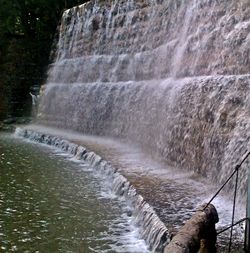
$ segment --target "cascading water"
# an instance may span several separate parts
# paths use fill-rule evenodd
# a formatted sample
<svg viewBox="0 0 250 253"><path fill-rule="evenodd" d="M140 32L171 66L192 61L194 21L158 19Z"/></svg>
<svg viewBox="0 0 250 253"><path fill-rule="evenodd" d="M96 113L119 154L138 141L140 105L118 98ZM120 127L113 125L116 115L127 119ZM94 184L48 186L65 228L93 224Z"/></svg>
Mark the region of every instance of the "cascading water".
<svg viewBox="0 0 250 253"><path fill-rule="evenodd" d="M27 138L34 141L52 146L62 150L67 153L73 155L74 158L78 160L83 160L87 163L103 176L106 175L106 180L108 179L111 185L113 191L116 195L124 197L127 202L132 208L132 212L135 219L135 223L140 229L140 233L142 237L147 243L149 245L152 252L163 252L165 245L169 243L170 239L170 235L168 230L152 208L136 190L132 184L105 160L104 160L98 155L93 152L87 151L83 146L77 145L68 141L64 140L59 137L55 137L45 134L36 132L29 130L25 130L17 128L16 131L16 135ZM140 252L144 252L142 248Z"/></svg>
<svg viewBox="0 0 250 253"><path fill-rule="evenodd" d="M92 1L66 11L63 16L55 62L51 65L45 90L40 102L38 119L40 123L77 130L87 134L91 134L126 138L137 142L148 152L169 164L197 172L212 178L217 182L223 182L224 178L231 173L232 168L249 147L250 80L249 69L250 24L249 19L250 7L248 1L219 1L201 0L179 1L131 1ZM242 197L246 191L246 176L243 168L240 186Z"/></svg>
<svg viewBox="0 0 250 253"><path fill-rule="evenodd" d="M97 0L73 8L64 12L61 23L59 39L54 63L50 66L47 82L42 89L37 120L40 124L75 130L85 134L122 138L140 145L147 154L171 166L188 171L194 171L220 184L231 174L234 166L249 148L250 133L250 21L250 3L246 0L213 1L209 0L128 0L103 1ZM240 172L240 194L243 201L246 194L246 169L249 163L245 163ZM121 186L118 182L114 187L118 192Z"/></svg>

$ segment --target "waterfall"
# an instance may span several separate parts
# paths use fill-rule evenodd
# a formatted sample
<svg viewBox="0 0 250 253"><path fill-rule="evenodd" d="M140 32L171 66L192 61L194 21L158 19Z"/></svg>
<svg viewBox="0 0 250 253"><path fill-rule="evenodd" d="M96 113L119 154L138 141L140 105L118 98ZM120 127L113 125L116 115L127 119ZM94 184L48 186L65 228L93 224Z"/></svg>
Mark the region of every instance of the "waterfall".
<svg viewBox="0 0 250 253"><path fill-rule="evenodd" d="M136 143L149 155L173 167L198 173L219 185L232 173L233 169L250 147L250 23L249 19L250 7L248 0L183 0L148 0L136 1L112 0L105 1L95 0L65 11L61 19L60 34L54 61L50 66L46 84L42 87L37 119L39 124L74 130L87 134L121 138ZM239 172L239 188L241 199L246 198L246 191L248 160ZM123 177L119 176L114 181L114 191L121 194L132 191ZM96 161L95 155L91 156L78 148L72 151L77 156ZM158 230L152 237L159 238L166 232ZM144 217L150 224L151 217ZM151 208L143 204L143 209ZM232 189L233 181L228 189ZM102 163L100 158L97 163Z"/></svg>
<svg viewBox="0 0 250 253"><path fill-rule="evenodd" d="M48 85L47 90L48 94L43 99L43 110L47 112L42 121L43 123L73 129L87 134L113 136L132 139L140 144L146 151L156 158L160 158L173 166L195 171L211 178L218 182L222 182L232 171L233 167L245 152L249 144L249 88L250 78L239 76L220 76L212 77L187 78L181 80L169 80L149 82L101 83ZM241 174L242 183L240 186L243 196L246 190L246 178L244 169ZM52 101L57 101L56 106L51 105Z"/></svg>
<svg viewBox="0 0 250 253"><path fill-rule="evenodd" d="M249 70L250 23L247 18L250 12L249 4L243 0L218 1L198 0L175 1L171 0L151 1L117 0L115 1L92 1L65 11L62 18L55 62L50 67L48 79L42 94L39 107L38 122L43 124L72 129L88 134L125 138L140 144L143 149L154 157L174 166L199 173L221 184L231 172L234 166L249 148L250 79ZM246 193L246 165L240 173L240 190L243 197Z"/></svg>

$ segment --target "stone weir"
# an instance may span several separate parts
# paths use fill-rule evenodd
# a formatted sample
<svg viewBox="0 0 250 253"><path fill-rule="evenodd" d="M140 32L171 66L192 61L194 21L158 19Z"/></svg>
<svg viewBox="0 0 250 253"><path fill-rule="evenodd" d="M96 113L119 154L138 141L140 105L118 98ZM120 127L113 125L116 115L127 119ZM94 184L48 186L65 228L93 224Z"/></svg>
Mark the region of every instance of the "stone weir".
<svg viewBox="0 0 250 253"><path fill-rule="evenodd" d="M45 144L60 149L66 153L73 155L75 159L84 161L96 170L100 172L111 184L112 191L118 196L121 196L125 198L128 204L132 209L135 224L139 227L141 236L146 242L152 252L158 253L162 253L165 247L170 241L170 235L168 230L159 218L152 207L148 204L140 194L138 194L134 186L109 163L93 152L89 151L84 147L58 137L29 130L18 128L16 130L16 136L23 137L36 142Z"/></svg>
<svg viewBox="0 0 250 253"><path fill-rule="evenodd" d="M47 82L42 88L37 120L41 124L66 128L89 134L122 138L139 144L145 152L173 167L196 172L211 179L215 182L222 183L249 148L250 134L250 20L250 5L248 0L131 0L125 1L121 0L107 1L96 0L73 8L64 12L61 23L59 39L53 62L49 69ZM239 175L241 196L246 196L246 169L249 163L245 163Z"/></svg>

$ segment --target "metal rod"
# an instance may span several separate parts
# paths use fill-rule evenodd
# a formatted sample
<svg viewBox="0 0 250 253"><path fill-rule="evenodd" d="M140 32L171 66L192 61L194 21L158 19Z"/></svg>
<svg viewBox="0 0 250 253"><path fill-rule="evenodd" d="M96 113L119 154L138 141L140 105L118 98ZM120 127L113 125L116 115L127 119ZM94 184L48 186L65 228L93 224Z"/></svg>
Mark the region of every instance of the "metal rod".
<svg viewBox="0 0 250 253"><path fill-rule="evenodd" d="M245 234L245 236L244 249L246 253L250 253L250 166L248 169L248 189L247 193L248 191L247 198L247 217L248 219L246 223Z"/></svg>
<svg viewBox="0 0 250 253"><path fill-rule="evenodd" d="M234 194L233 205L232 220L230 233L229 246L228 252L230 253L231 251L232 240L233 230L234 219L235 213L236 200L237 194L238 178L239 170L238 172L239 166L236 170L236 174L235 187Z"/></svg>
<svg viewBox="0 0 250 253"><path fill-rule="evenodd" d="M232 225L226 227L220 231L215 234L219 235L224 232L231 228L233 226L235 226L243 222L248 220L247 216L246 218L241 219Z"/></svg>
<svg viewBox="0 0 250 253"><path fill-rule="evenodd" d="M242 161L239 165L240 168L242 164L243 164L250 154L250 150L246 155Z"/></svg>
<svg viewBox="0 0 250 253"><path fill-rule="evenodd" d="M234 175L236 172L236 170L234 170L234 171L226 181L218 190L214 195L209 201L205 207L204 210L208 207L208 206L217 196L220 192L230 180Z"/></svg>
<svg viewBox="0 0 250 253"><path fill-rule="evenodd" d="M250 154L250 150L245 156L241 162L239 163L241 164L236 165L234 170L233 172L226 181L217 191L213 197L212 197L204 208L203 210L205 210L208 206L217 196L225 186L230 180L234 175L236 172L242 165L248 157Z"/></svg>

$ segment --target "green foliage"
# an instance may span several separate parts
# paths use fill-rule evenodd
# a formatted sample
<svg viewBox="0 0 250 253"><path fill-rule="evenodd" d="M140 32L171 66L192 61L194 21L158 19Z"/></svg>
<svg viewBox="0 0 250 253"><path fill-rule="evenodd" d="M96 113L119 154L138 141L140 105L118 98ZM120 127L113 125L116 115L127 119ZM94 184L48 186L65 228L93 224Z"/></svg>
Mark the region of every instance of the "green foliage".
<svg viewBox="0 0 250 253"><path fill-rule="evenodd" d="M25 111L29 111L30 103L29 91L32 85L41 85L45 78L46 70L49 60L50 50L60 18L64 9L68 8L87 1L71 0L0 0L0 119L8 114L20 116Z"/></svg>

